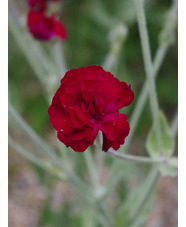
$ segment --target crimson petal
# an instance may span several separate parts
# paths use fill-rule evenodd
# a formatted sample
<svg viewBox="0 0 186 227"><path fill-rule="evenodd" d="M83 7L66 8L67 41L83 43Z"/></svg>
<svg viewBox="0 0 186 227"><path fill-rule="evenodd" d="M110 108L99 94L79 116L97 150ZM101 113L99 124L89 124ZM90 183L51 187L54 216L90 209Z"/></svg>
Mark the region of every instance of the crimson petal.
<svg viewBox="0 0 186 227"><path fill-rule="evenodd" d="M120 114L117 112L114 113L109 115L108 114L105 118L101 123L99 128L103 133L103 145L102 149L106 152L111 147L116 150L119 149L120 145L124 143L125 142L125 138L128 136L130 129L129 124L127 121L127 115L121 114Z"/></svg>

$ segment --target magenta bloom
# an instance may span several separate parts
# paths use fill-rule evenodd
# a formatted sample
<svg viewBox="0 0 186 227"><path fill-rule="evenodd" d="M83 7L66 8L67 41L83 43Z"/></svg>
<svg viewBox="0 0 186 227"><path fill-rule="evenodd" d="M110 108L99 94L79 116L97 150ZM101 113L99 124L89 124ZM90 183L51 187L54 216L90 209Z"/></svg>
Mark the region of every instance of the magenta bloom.
<svg viewBox="0 0 186 227"><path fill-rule="evenodd" d="M127 121L127 115L123 114L119 114L119 109L130 104L134 98L134 94L129 84L128 86L125 82L121 82L110 73L105 71L99 66L93 65L86 67L81 67L77 69L70 69L61 80L61 84L54 96L51 105L48 110L51 124L57 132L58 139L68 147L69 146L77 152L82 152L86 150L88 146L93 144L97 136L99 130L101 130L103 134L103 144L102 149L106 152L111 147L117 151L122 143L123 144L130 130L129 124Z"/></svg>
<svg viewBox="0 0 186 227"><path fill-rule="evenodd" d="M56 19L56 15L47 16L43 13L45 12L38 12L31 10L28 14L27 20L27 24L30 32L35 38L41 40L46 41L50 40L56 36L63 40L66 40L67 36L66 30L62 23Z"/></svg>

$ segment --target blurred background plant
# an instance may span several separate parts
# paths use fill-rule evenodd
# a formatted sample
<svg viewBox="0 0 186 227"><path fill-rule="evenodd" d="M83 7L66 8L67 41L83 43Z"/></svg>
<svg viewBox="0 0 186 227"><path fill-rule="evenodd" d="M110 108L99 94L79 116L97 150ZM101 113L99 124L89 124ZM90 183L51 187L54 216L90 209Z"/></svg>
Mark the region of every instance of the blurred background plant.
<svg viewBox="0 0 186 227"><path fill-rule="evenodd" d="M49 121L47 110L51 99L62 77L67 69L95 64L103 66L105 70L111 71L117 78L130 84L135 94L135 99L132 105L126 109L131 127L131 131L126 143L117 153L123 153L127 152L133 155L151 155L152 143L146 142L147 138L152 138L152 133L147 137L152 125L151 112L149 103L145 101L147 97L147 87L143 85L146 80L138 26L136 14L140 9L135 6L135 1L119 0L114 1L108 0L96 0L92 1L78 0L59 1L49 5L49 11L58 13L66 28L68 35L66 42L55 39L49 42L41 42L32 38L26 25L26 18L28 11L27 0L9 0L9 100L11 104L9 110L9 142L10 146L9 157L9 219L10 226L37 226L42 227L57 226L125 226L130 227L145 226L177 226L176 177L172 178L159 176L156 165L139 163L114 159L99 151L91 153L89 149L84 154L78 154L70 149L66 150L64 146L58 141ZM160 108L164 113L172 131L172 136L176 138L177 121L177 2L168 0L164 1L151 0L145 2L145 10L153 64L153 75L157 74L156 87ZM176 176L176 172L174 168L170 170L163 166L160 174ZM14 152L16 150L31 162L27 162ZM167 129L165 117L160 117L163 123ZM171 166L176 167L175 160L171 159ZM177 157L177 149L175 145L173 152ZM169 148L169 138L165 133L166 140ZM138 0L136 5L143 3ZM149 215L150 210L154 213ZM155 189L158 184L158 191ZM164 198L162 203L160 198ZM167 201L171 201L167 206Z"/></svg>

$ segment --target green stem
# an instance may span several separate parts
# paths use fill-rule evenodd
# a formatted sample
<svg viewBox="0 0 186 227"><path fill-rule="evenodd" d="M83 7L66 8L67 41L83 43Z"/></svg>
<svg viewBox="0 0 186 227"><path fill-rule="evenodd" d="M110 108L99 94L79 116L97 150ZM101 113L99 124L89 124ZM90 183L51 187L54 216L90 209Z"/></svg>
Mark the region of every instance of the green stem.
<svg viewBox="0 0 186 227"><path fill-rule="evenodd" d="M156 141L158 145L158 147L161 147L161 134L159 118L159 109L157 96L155 84L153 76L153 70L151 58L150 48L147 30L146 23L145 15L144 10L144 4L143 6L144 1L142 0L135 0L135 1L138 23L140 35L142 48L146 75L148 83L149 89L150 102L152 115L153 120L153 124L155 128L156 134Z"/></svg>
<svg viewBox="0 0 186 227"><path fill-rule="evenodd" d="M18 144L9 136L8 141L9 145L21 155L26 159L29 161L42 168L49 172L51 174L56 175L54 176L60 178L60 180L65 181L67 180L67 176L62 172L53 167L50 163L42 160L28 151L24 148L22 147Z"/></svg>
<svg viewBox="0 0 186 227"><path fill-rule="evenodd" d="M55 154L55 151L50 147L40 138L38 134L34 132L34 131L19 115L11 104L9 104L8 112L14 119L18 124L30 137L44 152L58 165L63 168L61 163Z"/></svg>
<svg viewBox="0 0 186 227"><path fill-rule="evenodd" d="M109 52L104 61L103 66L104 69L109 71L114 74L116 74L118 66L119 58L121 51L122 48L121 48L127 36L127 27L123 24L119 23L110 30L109 34L110 48Z"/></svg>
<svg viewBox="0 0 186 227"><path fill-rule="evenodd" d="M39 42L33 38L32 37L29 33L25 26L26 25L22 26L22 25L18 17L17 20L17 24L14 19L15 18L12 18L13 13L16 11L17 15L21 15L21 13L19 9L15 3L14 1L10 1L9 4L11 11L9 15L11 30L15 29L19 31L17 35L16 34L16 39L20 39L16 41L20 42L18 43L23 42L23 45L25 45L25 51L29 51L33 57L34 58L40 63L40 67L45 69L46 71L46 73L54 73L56 68L52 59L49 58L49 57L42 46L41 47L41 42ZM13 28L12 26L13 24Z"/></svg>
<svg viewBox="0 0 186 227"><path fill-rule="evenodd" d="M66 70L67 71L64 55L63 46L61 42L60 41L56 41L53 45L53 56L55 60L56 64L58 68L58 73L59 73L58 77L61 79L65 74Z"/></svg>
<svg viewBox="0 0 186 227"><path fill-rule="evenodd" d="M109 222L108 221L108 220L103 214L100 210L100 209L97 205L96 203L92 204L88 204L85 200L84 203L84 204L89 206L93 215L98 222L100 222L101 226L107 227L111 227ZM83 200L78 199L80 198L78 197L77 196L78 204L83 202L81 201Z"/></svg>
<svg viewBox="0 0 186 227"><path fill-rule="evenodd" d="M91 178L92 184L93 189L94 187L94 196L96 199L96 205L102 214L108 221L109 219L109 223L111 223L113 222L112 217L110 214L108 207L106 205L106 201L99 200L101 199L105 192L105 187L100 184L99 179L99 169L98 169L93 156L92 154L92 150L90 149L88 149L85 153L85 158L87 166ZM98 152L102 152L99 150L95 151Z"/></svg>
<svg viewBox="0 0 186 227"><path fill-rule="evenodd" d="M109 223L106 225L111 226L112 226L111 223L113 223L112 216L109 211L108 207L106 205L106 201L104 201L100 200L105 192L105 187L100 184L99 179L99 169L95 162L94 158L92 154L93 151L91 149L87 149L89 150L85 151L85 159L87 166L91 178L92 184L93 189L94 187L94 196L96 199L96 205L100 211L107 221ZM94 151L96 152L102 152L99 150ZM94 148L96 149L96 147Z"/></svg>
<svg viewBox="0 0 186 227"><path fill-rule="evenodd" d="M47 99L50 97L50 91L51 83L48 82L52 80L49 77L48 71L47 74L41 65L39 60L31 50L31 49L27 47L30 46L25 40L22 35L22 33L21 31L11 17L11 13L9 13L9 26L10 30L18 45L21 50L29 63L34 71L36 76L37 76L44 90L45 95Z"/></svg>
<svg viewBox="0 0 186 227"><path fill-rule="evenodd" d="M131 155L123 154L115 151L111 149L110 149L105 153L111 156L112 157L117 158L121 160L122 159L130 161L132 161L140 163L145 163L150 164L157 163L161 163L165 161L164 159L155 159L147 157L143 157Z"/></svg>
<svg viewBox="0 0 186 227"><path fill-rule="evenodd" d="M123 152L125 153L128 148L130 144L137 126L137 124L141 115L142 112L148 96L148 84L146 80L142 88L137 102L135 107L129 120L130 124L130 132L128 136L124 145L124 149L122 145L119 150L119 152L123 148ZM164 58L167 51L168 47L164 45L161 45L158 49L156 53L153 65L153 76L155 79L157 75L162 64Z"/></svg>
<svg viewBox="0 0 186 227"><path fill-rule="evenodd" d="M33 39L29 34L27 34L25 30L19 30L22 31L22 36L21 40L24 40L27 45L27 49L32 53L33 57L35 57L40 64L40 68L41 67L45 70L46 74L42 76L44 77L47 74L56 74L57 72L56 67L53 61L54 60L50 58L47 53L38 41ZM28 46L30 46L29 50L28 47Z"/></svg>
<svg viewBox="0 0 186 227"><path fill-rule="evenodd" d="M111 16L106 13L108 12L106 12L104 7L100 1L92 1L91 5L89 2L88 4L90 15L92 18L98 25L103 27L106 28L110 29L111 26L115 23L115 19L111 17Z"/></svg>
<svg viewBox="0 0 186 227"><path fill-rule="evenodd" d="M105 157L104 152L99 152L101 151L95 153L95 155L96 164L97 164L98 173L102 173L101 172L103 168L104 159ZM100 148L101 147L103 142L102 133L100 130L98 133L98 135L95 141L96 146Z"/></svg>
<svg viewBox="0 0 186 227"><path fill-rule="evenodd" d="M71 154L70 156L70 153L66 148L65 144L61 143L61 141L57 141L58 148L60 159L62 159L64 164L67 169L72 169L73 158ZM55 132L54 132L55 134L57 133Z"/></svg>
<svg viewBox="0 0 186 227"><path fill-rule="evenodd" d="M9 135L8 140L8 142L11 147L11 148L15 150L25 158L31 162L39 166L40 167L44 168L44 162L40 161L42 160L36 157L36 156L29 152L25 149L23 148L15 142L14 141Z"/></svg>
<svg viewBox="0 0 186 227"><path fill-rule="evenodd" d="M86 151L84 156L91 179L94 188L95 196L95 197L99 199L101 196L102 198L102 193L104 193L104 186L101 185L100 180L100 175L102 167L103 167L104 159L103 153L99 148L101 138L99 137L101 136L99 132L95 142L95 145L94 145ZM93 158L93 154L94 152L95 156Z"/></svg>
<svg viewBox="0 0 186 227"><path fill-rule="evenodd" d="M94 160L93 156L91 152L93 151L89 149L87 151L86 150L84 155L87 166L92 182L94 188L97 188L98 186L99 181L98 177L97 170Z"/></svg>
<svg viewBox="0 0 186 227"><path fill-rule="evenodd" d="M26 44L24 39L22 40L21 32L19 28L15 25L15 21L14 23L12 16L11 18L11 14L9 14L9 26L10 30L17 42L20 48L21 49L28 60L32 67L39 79L43 84L42 76L43 78L43 71L39 64L39 62L37 62L33 56L32 56L30 51L26 51L28 50L28 46Z"/></svg>
<svg viewBox="0 0 186 227"><path fill-rule="evenodd" d="M114 226L113 220L113 216L110 212L108 206L105 206L107 205L103 202L105 201L99 201L97 205L97 206L100 211L100 214L101 212L104 218L105 216L105 220L106 219L108 223L108 227L110 227Z"/></svg>
<svg viewBox="0 0 186 227"><path fill-rule="evenodd" d="M141 212L143 209L153 190L157 182L159 175L158 167L156 166L154 166L150 172L145 182L145 186L142 193L141 194L140 200L138 201L137 205L134 206L133 213L130 218L131 222L132 223L128 226L130 227L134 227L138 221L138 219L140 216Z"/></svg>

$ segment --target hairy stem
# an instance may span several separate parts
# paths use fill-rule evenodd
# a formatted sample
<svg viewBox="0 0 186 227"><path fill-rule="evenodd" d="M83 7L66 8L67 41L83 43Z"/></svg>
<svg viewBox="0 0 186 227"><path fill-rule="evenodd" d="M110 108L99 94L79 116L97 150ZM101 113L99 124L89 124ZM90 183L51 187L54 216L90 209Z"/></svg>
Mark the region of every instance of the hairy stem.
<svg viewBox="0 0 186 227"><path fill-rule="evenodd" d="M57 168L51 165L52 164L48 162L39 158L35 155L28 151L24 148L18 144L9 136L8 138L8 142L12 149L16 150L19 154L32 163L33 163L38 166L44 169L49 172L49 173L54 175L59 178L63 181L68 179L66 175L61 171L59 170L57 170Z"/></svg>
<svg viewBox="0 0 186 227"><path fill-rule="evenodd" d="M148 96L148 83L146 80L142 88L137 102L135 107L129 120L130 124L130 132L126 140L123 151L125 153L130 144L137 126L137 124L141 115L142 112ZM167 46L163 45L161 45L158 49L156 53L155 58L153 64L153 77L156 78L156 76L157 76L168 48ZM121 145L120 151L123 147Z"/></svg>
<svg viewBox="0 0 186 227"><path fill-rule="evenodd" d="M110 48L109 52L105 59L103 63L103 67L104 69L109 71L114 74L116 74L118 66L120 53L121 53L121 49L123 44L124 43L127 36L128 30L126 26L124 24L120 23L121 24L118 24L111 29L109 33Z"/></svg>
<svg viewBox="0 0 186 227"><path fill-rule="evenodd" d="M67 69L64 56L63 46L61 42L60 41L56 41L53 45L53 54L56 64L57 68L58 66L58 70L57 70L59 75L57 75L60 79L64 76L66 71L67 71Z"/></svg>
<svg viewBox="0 0 186 227"><path fill-rule="evenodd" d="M94 160L92 153L92 151L93 150L89 149L85 152L84 157L85 155L85 160L87 165L88 171L91 178L92 183L95 188L97 187L99 182L97 170Z"/></svg>
<svg viewBox="0 0 186 227"><path fill-rule="evenodd" d="M143 157L131 155L125 154L120 153L115 151L111 149L110 149L105 153L115 158L122 159L130 161L132 161L140 163L150 163L148 164L156 163L160 163L165 162L165 160L161 158L162 159L158 158L160 159L155 159L148 157Z"/></svg>
<svg viewBox="0 0 186 227"><path fill-rule="evenodd" d="M140 199L137 204L137 205L135 204L133 211L133 213L131 217L130 218L131 222L129 226L130 227L134 227L138 221L138 217L139 218L142 211L153 190L157 182L159 175L158 167L157 166L153 166L150 172L145 181L145 186L141 195Z"/></svg>
<svg viewBox="0 0 186 227"><path fill-rule="evenodd" d="M156 141L158 145L158 147L161 147L161 134L159 118L159 111L158 100L156 91L155 82L153 76L153 69L152 65L150 47L149 42L147 29L145 16L144 9L143 0L135 0L136 9L138 22L139 29L141 41L143 55L145 68L147 80L148 82L148 87L150 99L151 110L153 121L153 126L155 127L156 135Z"/></svg>
<svg viewBox="0 0 186 227"><path fill-rule="evenodd" d="M8 109L9 113L18 124L29 136L35 143L36 144L53 160L54 160L57 165L60 165L61 168L63 168L62 165L62 163L60 162L55 154L55 151L44 142L39 136L19 115L11 104L9 104L9 108Z"/></svg>

